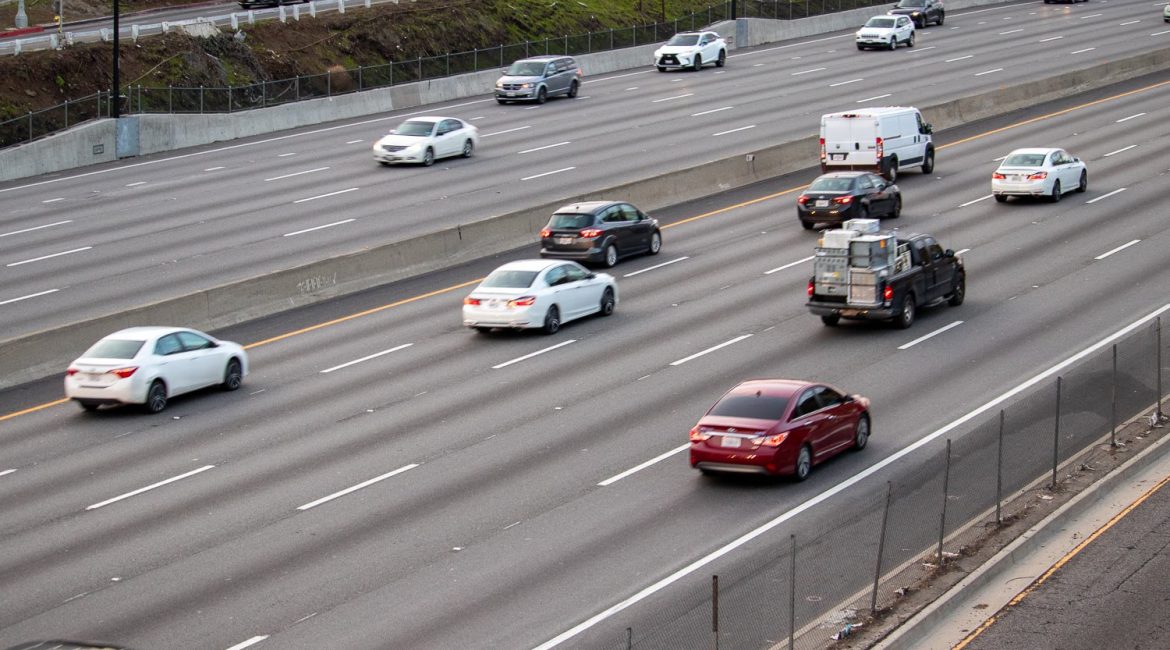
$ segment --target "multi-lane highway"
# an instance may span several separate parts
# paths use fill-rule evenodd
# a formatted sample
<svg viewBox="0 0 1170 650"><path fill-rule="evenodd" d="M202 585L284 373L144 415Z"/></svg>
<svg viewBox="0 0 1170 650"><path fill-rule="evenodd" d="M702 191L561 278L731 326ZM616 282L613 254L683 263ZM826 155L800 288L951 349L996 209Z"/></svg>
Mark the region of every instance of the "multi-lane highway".
<svg viewBox="0 0 1170 650"><path fill-rule="evenodd" d="M447 161L432 168L383 168L375 164L368 148L407 113L398 113L141 159L0 185L0 318L6 337L13 337L461 223L569 197L815 133L820 114L854 106L890 104L924 105L1141 52L1170 43L1170 33L1149 0L1127 0L1055 6L1033 1L952 13L944 26L922 30L916 48L885 52L857 52L851 31L734 53L726 69L662 74L647 69L587 79L580 98L532 106L499 106L488 96L410 112L455 115L478 125L484 138L474 159Z"/></svg>
<svg viewBox="0 0 1170 650"><path fill-rule="evenodd" d="M888 481L912 485L938 447L913 448L915 442L1143 316L1170 305L1169 231L1161 206L1170 159L1165 74L941 134L935 174L902 176L905 210L893 228L932 232L967 261L969 280L965 305L924 311L910 332L862 323L827 329L802 306L815 234L802 231L794 215L793 196L814 171L659 211L666 227L664 253L617 266L623 300L613 317L572 323L554 337L524 334L476 335L459 326L459 308L467 286L504 259L534 255L532 248L223 332L250 346L254 371L241 391L180 398L159 418L122 410L87 415L68 403L36 408L61 394L51 380L4 393L0 430L0 585L0 645L46 636L99 638L141 648L359 648L552 647L622 647L627 626L642 632L670 622L661 613L688 609L714 570L734 568L753 549L727 546L766 526L754 544L784 546L790 534L815 535L872 503ZM874 434L868 449L822 465L804 485L704 480L685 463L686 431L727 386L751 376L793 376L829 381L873 399ZM1055 203L991 201L988 180L998 158L1024 144L1062 146L1089 163L1089 192ZM142 217L152 203L144 192L137 212L84 222L116 241L162 226ZM191 163L189 159L86 177L97 183ZM202 242L198 227L177 227L171 238L194 252ZM456 172L448 169L389 171L401 179ZM274 220L237 231L304 227ZM687 142L722 140L693 129ZM833 548L815 548L822 562L833 560ZM176 193L191 175L167 184Z"/></svg>

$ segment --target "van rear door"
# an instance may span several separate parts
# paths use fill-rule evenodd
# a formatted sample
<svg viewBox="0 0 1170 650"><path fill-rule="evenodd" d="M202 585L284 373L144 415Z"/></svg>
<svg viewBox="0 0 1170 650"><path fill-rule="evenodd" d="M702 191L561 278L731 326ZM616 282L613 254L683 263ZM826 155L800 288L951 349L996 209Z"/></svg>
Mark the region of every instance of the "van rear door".
<svg viewBox="0 0 1170 650"><path fill-rule="evenodd" d="M877 121L870 116L845 113L827 116L823 120L822 136L825 142L825 163L830 166L873 166L877 164L876 155Z"/></svg>

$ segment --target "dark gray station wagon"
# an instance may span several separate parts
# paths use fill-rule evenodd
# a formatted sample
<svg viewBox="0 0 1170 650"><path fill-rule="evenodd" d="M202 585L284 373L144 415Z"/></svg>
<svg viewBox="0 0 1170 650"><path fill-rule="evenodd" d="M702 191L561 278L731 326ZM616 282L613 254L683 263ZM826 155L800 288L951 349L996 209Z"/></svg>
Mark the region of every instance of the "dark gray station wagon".
<svg viewBox="0 0 1170 650"><path fill-rule="evenodd" d="M658 221L629 203L613 201L594 201L569 204L557 210L540 234L542 247L540 254L544 258L569 259L601 264L611 268L623 257L643 253L654 255L660 251L662 242Z"/></svg>

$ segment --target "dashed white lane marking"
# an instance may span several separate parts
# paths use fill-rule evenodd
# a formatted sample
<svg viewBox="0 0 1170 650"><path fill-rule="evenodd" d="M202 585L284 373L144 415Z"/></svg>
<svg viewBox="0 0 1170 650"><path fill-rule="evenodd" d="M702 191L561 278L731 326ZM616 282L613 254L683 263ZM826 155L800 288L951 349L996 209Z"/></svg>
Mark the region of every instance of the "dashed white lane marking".
<svg viewBox="0 0 1170 650"><path fill-rule="evenodd" d="M278 157L287 157L296 155L296 153L294 152L289 152L291 153L286 153L278 154L277 158Z"/></svg>
<svg viewBox="0 0 1170 650"><path fill-rule="evenodd" d="M955 254L957 256L959 256L971 250L970 248L966 248L956 251Z"/></svg>
<svg viewBox="0 0 1170 650"><path fill-rule="evenodd" d="M1104 15L1099 13L1097 14L1092 14L1079 17L1081 20L1086 19L1103 16L1101 15Z"/></svg>
<svg viewBox="0 0 1170 650"><path fill-rule="evenodd" d="M1042 43L1057 40L1064 38L1061 34L1057 36L1049 37L1048 38L1040 39L1038 42Z"/></svg>
<svg viewBox="0 0 1170 650"><path fill-rule="evenodd" d="M202 467L155 483L86 507L86 510L93 510L146 492L195 475L211 469L216 465L206 465Z"/></svg>
<svg viewBox="0 0 1170 650"><path fill-rule="evenodd" d="M134 187L146 184L146 181L140 181L138 182L130 183L125 185L125 187Z"/></svg>
<svg viewBox="0 0 1170 650"><path fill-rule="evenodd" d="M764 65L764 63L757 63L752 66L753 67L760 67Z"/></svg>
<svg viewBox="0 0 1170 650"><path fill-rule="evenodd" d="M637 90L640 88L635 86L636 87L630 87L623 90L628 91L632 91Z"/></svg>
<svg viewBox="0 0 1170 650"><path fill-rule="evenodd" d="M571 141L564 141L557 143L543 146L524 150L517 152L519 154L525 154L544 150L562 146L567 145L571 143Z"/></svg>
<svg viewBox="0 0 1170 650"><path fill-rule="evenodd" d="M965 322L960 320L951 323L936 330L911 341L900 346L896 349L904 350L918 344L953 328Z"/></svg>
<svg viewBox="0 0 1170 650"><path fill-rule="evenodd" d="M61 252L29 259L7 264L6 267L13 267L44 260L89 250L93 249L92 245Z"/></svg>
<svg viewBox="0 0 1170 650"><path fill-rule="evenodd" d="M737 128L719 132L712 134L712 136L719 136L733 133L755 128L756 125L748 125L741 127Z"/></svg>
<svg viewBox="0 0 1170 650"><path fill-rule="evenodd" d="M829 87L837 87L853 83L859 82L865 80L862 78L857 78L849 80L830 84L829 83Z"/></svg>
<svg viewBox="0 0 1170 650"><path fill-rule="evenodd" d="M43 291L15 298L0 301L0 306L1 306L17 302L58 292L58 289L51 289L49 290Z"/></svg>
<svg viewBox="0 0 1170 650"><path fill-rule="evenodd" d="M411 347L413 343L407 343L357 359L329 368L320 371L320 374L326 374L367 361L373 359L404 349Z"/></svg>
<svg viewBox="0 0 1170 650"><path fill-rule="evenodd" d="M1139 18L1138 20L1134 20L1125 22L1119 24L1119 26L1126 26L1134 24L1141 22Z"/></svg>
<svg viewBox="0 0 1170 650"><path fill-rule="evenodd" d="M1137 145L1130 145L1117 150L1107 153L1102 157L1110 157L1117 154L1127 151L1131 149L1136 148Z"/></svg>
<svg viewBox="0 0 1170 650"><path fill-rule="evenodd" d="M264 179L266 182L280 180L306 174L313 173L330 169L331 168L327 166L308 170L286 174L275 177Z"/></svg>
<svg viewBox="0 0 1170 650"><path fill-rule="evenodd" d="M1009 30L1002 32L1000 32L999 35L1006 35L1020 32L1024 31L1023 28L1018 28L1016 29Z"/></svg>
<svg viewBox="0 0 1170 650"><path fill-rule="evenodd" d="M202 171L207 172L216 171L221 170L227 168L223 166L216 166L214 167L206 168Z"/></svg>
<svg viewBox="0 0 1170 650"><path fill-rule="evenodd" d="M522 181L530 180L542 177L577 169L573 166L534 175L522 178Z"/></svg>
<svg viewBox="0 0 1170 650"><path fill-rule="evenodd" d="M1093 47L1088 47L1090 48L1086 48L1070 52L1070 54L1077 54L1084 53L1095 50L1097 48Z"/></svg>
<svg viewBox="0 0 1170 650"><path fill-rule="evenodd" d="M791 73L791 76L797 76L826 70L828 68L822 67L818 68L810 69Z"/></svg>
<svg viewBox="0 0 1170 650"><path fill-rule="evenodd" d="M764 272L764 275L768 275L797 266L809 261L813 260L815 256L809 256L798 260Z"/></svg>
<svg viewBox="0 0 1170 650"><path fill-rule="evenodd" d="M1092 204L1107 198L1111 197L1120 193L1126 190L1127 188L1123 187L1118 189L1097 197L1086 202L1086 204Z"/></svg>
<svg viewBox="0 0 1170 650"><path fill-rule="evenodd" d="M910 52L912 53L910 54L915 54L921 52L936 49L936 46L927 46L929 47L916 48Z"/></svg>
<svg viewBox="0 0 1170 650"><path fill-rule="evenodd" d="M1132 115L1116 120L1115 123L1120 123L1146 115L1147 113L1143 112L1136 114Z"/></svg>
<svg viewBox="0 0 1170 650"><path fill-rule="evenodd" d="M493 366L492 369L500 369L523 361L548 352L568 345L577 342L574 338L561 343L533 352Z"/></svg>
<svg viewBox="0 0 1170 650"><path fill-rule="evenodd" d="M955 62L964 60L969 59L974 57L974 55L967 55L959 57L945 60L946 63Z"/></svg>
<svg viewBox="0 0 1170 650"><path fill-rule="evenodd" d="M994 196L991 194L986 195L959 205L958 207L966 207L975 203L992 198Z"/></svg>
<svg viewBox="0 0 1170 650"><path fill-rule="evenodd" d="M324 229L346 224L355 221L355 218L349 218L349 219L313 227L288 233L281 235L284 237L290 237L299 235Z"/></svg>
<svg viewBox="0 0 1170 650"><path fill-rule="evenodd" d="M1094 258L1096 260L1102 260L1114 254L1132 246L1140 242L1140 239L1135 239Z"/></svg>
<svg viewBox="0 0 1170 650"><path fill-rule="evenodd" d="M0 238L20 234L22 234L56 226L72 223L72 220L64 220L62 221L52 223L0 234Z"/></svg>
<svg viewBox="0 0 1170 650"><path fill-rule="evenodd" d="M659 103L692 96L695 94L693 93L687 93L685 94L652 100L652 103Z"/></svg>
<svg viewBox="0 0 1170 650"><path fill-rule="evenodd" d="M1160 35L1170 34L1170 30L1164 30L1166 31L1161 31L1150 34L1152 36L1162 36Z"/></svg>
<svg viewBox="0 0 1170 650"><path fill-rule="evenodd" d="M672 366L678 366L687 362L736 343L752 336L751 334L745 334L689 356L675 361L670 364Z"/></svg>
<svg viewBox="0 0 1170 650"><path fill-rule="evenodd" d="M863 99L857 100L856 103L864 103L868 102L889 97L893 94L891 92L886 94L880 95Z"/></svg>
<svg viewBox="0 0 1170 650"><path fill-rule="evenodd" d="M0 471L0 476L3 476L11 474L17 471L17 469L8 469L6 470Z"/></svg>
<svg viewBox="0 0 1170 650"><path fill-rule="evenodd" d="M353 144L360 143L364 141L363 139L354 139L356 140L351 140L346 142L346 144Z"/></svg>
<svg viewBox="0 0 1170 650"><path fill-rule="evenodd" d="M41 202L44 204L54 203L57 202L62 201L65 199L62 197L57 197L59 198L55 198L44 200Z"/></svg>
<svg viewBox="0 0 1170 650"><path fill-rule="evenodd" d="M981 76L997 72L1003 71L1005 68L997 68L993 69L984 71L978 73L974 73L973 77L974 76Z"/></svg>
<svg viewBox="0 0 1170 650"><path fill-rule="evenodd" d="M420 465L416 463L412 463L360 483L303 505L297 507L298 510L304 511L364 488L386 479L413 469Z"/></svg>
<svg viewBox="0 0 1170 650"><path fill-rule="evenodd" d="M700 112L690 115L692 116L701 116L714 113L732 109L734 106L725 106L719 108Z"/></svg>
<svg viewBox="0 0 1170 650"><path fill-rule="evenodd" d="M689 442L676 448L664 453L616 475L600 482L596 485L603 487L610 485L624 478L674 455L686 450L691 446Z"/></svg>
<svg viewBox="0 0 1170 650"><path fill-rule="evenodd" d="M258 635L260 636L255 636L247 640L228 648L227 650L242 650L269 638L268 635Z"/></svg>
<svg viewBox="0 0 1170 650"><path fill-rule="evenodd" d="M524 110L536 110L542 107L539 105L533 105L535 106L530 106L525 108Z"/></svg>
<svg viewBox="0 0 1170 650"><path fill-rule="evenodd" d="M296 204L312 201L347 193L358 190L358 187L353 187L343 190L337 191L315 196L294 200L293 203Z"/></svg>
<svg viewBox="0 0 1170 650"><path fill-rule="evenodd" d="M490 133L482 134L481 133L480 138L485 138L510 133L527 129L531 128L531 125L524 125L526 126L517 127L500 131Z"/></svg>
<svg viewBox="0 0 1170 650"><path fill-rule="evenodd" d="M675 259L629 273L623 275L623 277L628 278L653 270L657 269L683 261L690 258L687 256L683 256Z"/></svg>

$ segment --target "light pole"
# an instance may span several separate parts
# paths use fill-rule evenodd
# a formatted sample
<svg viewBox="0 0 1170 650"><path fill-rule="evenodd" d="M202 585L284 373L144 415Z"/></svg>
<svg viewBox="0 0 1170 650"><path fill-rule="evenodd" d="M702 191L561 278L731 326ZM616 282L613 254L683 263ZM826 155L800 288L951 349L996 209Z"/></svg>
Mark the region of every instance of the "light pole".
<svg viewBox="0 0 1170 650"><path fill-rule="evenodd" d="M28 27L28 18L26 13L24 0L18 0L17 9L15 17L15 28L24 28Z"/></svg>

